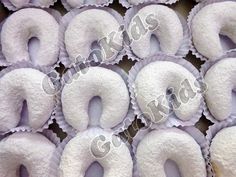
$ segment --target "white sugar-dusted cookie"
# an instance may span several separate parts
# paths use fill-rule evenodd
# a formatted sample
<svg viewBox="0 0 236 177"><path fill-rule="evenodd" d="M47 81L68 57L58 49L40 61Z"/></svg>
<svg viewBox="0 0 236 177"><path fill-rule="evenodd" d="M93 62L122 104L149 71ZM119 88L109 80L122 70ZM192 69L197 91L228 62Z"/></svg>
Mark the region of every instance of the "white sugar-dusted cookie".
<svg viewBox="0 0 236 177"><path fill-rule="evenodd" d="M102 5L110 2L110 0L89 0L91 1L83 0L65 0L66 4L67 2L68 4L71 8L75 8L80 7L86 5Z"/></svg>
<svg viewBox="0 0 236 177"><path fill-rule="evenodd" d="M119 137L116 136L109 132L107 132L101 129L96 128L92 128L82 132L79 132L75 137L71 139L65 147L61 157L60 170L60 177L84 177L88 168L89 168L92 163L97 162L103 167L104 175L102 176L111 177L132 177L133 164L129 149L122 141Z"/></svg>
<svg viewBox="0 0 236 177"><path fill-rule="evenodd" d="M16 69L9 72L4 75L0 78L0 113L1 111L0 118L0 132L3 131L3 132L7 131L12 128L15 128L19 123L22 117L21 117L24 101L25 101L27 106L28 118L27 122L28 126L34 129L38 129L42 127L50 117L54 107L54 97L46 92L43 86L45 79L53 86L52 82L50 80L47 75L35 69L27 68L19 68L21 69Z"/></svg>
<svg viewBox="0 0 236 177"><path fill-rule="evenodd" d="M148 0L126 0L131 4L133 5L137 5L147 2L149 1ZM157 0L155 1L159 3L165 3L169 1L167 0ZM151 0L149 0L150 2L156 2L152 0ZM174 1L173 0L173 2L174 2Z"/></svg>
<svg viewBox="0 0 236 177"><path fill-rule="evenodd" d="M56 146L46 138L43 135L23 132L18 132L20 133L15 133L7 137L0 141L0 173L2 177L19 177L20 166L23 165L26 167L29 176L36 177L52 177L51 171L53 154L56 149Z"/></svg>
<svg viewBox="0 0 236 177"><path fill-rule="evenodd" d="M28 44L29 40L34 37L39 40L39 48L36 54L35 61L32 62L39 65L48 66L55 64L57 62L59 53L59 26L56 20L52 15L45 11L41 9L33 8L25 8L27 9L22 9L14 13L9 17L7 18L2 27L1 35L1 39L2 51L5 57L8 62L13 63L24 60L28 61L32 60L29 53Z"/></svg>
<svg viewBox="0 0 236 177"><path fill-rule="evenodd" d="M130 4L135 5L137 5L144 2L144 0L127 0Z"/></svg>
<svg viewBox="0 0 236 177"><path fill-rule="evenodd" d="M66 2L73 8L77 8L75 7L82 6L84 4L84 0L66 0Z"/></svg>
<svg viewBox="0 0 236 177"><path fill-rule="evenodd" d="M10 3L13 3L11 4L17 8L20 8L25 6L26 5L31 1L29 0L9 0Z"/></svg>
<svg viewBox="0 0 236 177"><path fill-rule="evenodd" d="M137 13L132 19L128 27L128 33L131 40L130 46L134 54L140 58L150 57L151 53L151 38L153 34L158 40L160 47L160 52L175 55L180 47L183 40L183 28L180 20L178 16L175 11L168 7L163 5L149 5L140 9Z"/></svg>
<svg viewBox="0 0 236 177"><path fill-rule="evenodd" d="M234 90L236 83L236 58L226 58L224 59L219 61L211 67L208 70L205 75L204 79L207 86L207 89L205 93L206 103L207 101L207 106L214 117L216 119L220 121L224 120L230 116L232 112L232 91Z"/></svg>
<svg viewBox="0 0 236 177"><path fill-rule="evenodd" d="M191 119L194 114L198 111L201 103L201 94L198 93L197 83L198 83L195 77L191 72L181 65L168 61L155 61L143 67L138 73L135 80L134 85L134 89L136 100L141 111L145 114L147 118L156 123L165 121L172 112L170 108L173 107L173 112L179 119L183 121L187 121ZM172 99L168 98L167 94L172 93Z"/></svg>
<svg viewBox="0 0 236 177"><path fill-rule="evenodd" d="M10 3L13 3L11 4L17 8L17 9L20 8L24 7L30 4L31 2L30 0L9 0ZM47 7L54 3L56 1L54 0L35 0L34 2L33 0L32 4L38 6L43 7Z"/></svg>
<svg viewBox="0 0 236 177"><path fill-rule="evenodd" d="M235 168L236 164L235 160L236 152L236 137L235 135L236 127L235 126L231 127L225 128L219 131L212 140L210 148L211 164L212 162L213 169L216 175L216 177L235 177L236 175L236 170Z"/></svg>
<svg viewBox="0 0 236 177"><path fill-rule="evenodd" d="M128 111L130 101L129 100L129 95L127 87L122 77L117 73L109 69L101 67L90 67L79 73L72 76L71 80L72 82L65 85L62 91L61 99L63 112L65 119L70 125L76 129L81 131L86 130L89 125L90 119L88 112L90 102L93 98L97 96L101 98L102 106L102 112L99 125L103 128L112 128L122 122L126 115Z"/></svg>
<svg viewBox="0 0 236 177"><path fill-rule="evenodd" d="M193 19L191 24L193 40L194 45L198 52L210 60L214 60L223 55L225 52L221 43L220 35L228 36L236 45L236 1L225 1L223 2L219 2L208 5L204 7L197 13Z"/></svg>
<svg viewBox="0 0 236 177"><path fill-rule="evenodd" d="M120 51L123 47L123 36L121 31L119 31L120 25L114 16L110 13L104 10L100 9L90 9L82 12L75 16L70 22L65 32L65 46L71 62L79 61L87 59L93 51L92 45L96 43L99 47L102 54L102 58L101 56L102 61L113 61L117 56Z"/></svg>
<svg viewBox="0 0 236 177"><path fill-rule="evenodd" d="M140 177L166 177L166 175L164 167L167 160L171 160L175 162L178 167L182 177L207 177L206 170L206 164L199 145L190 135L183 131L176 128L170 128L172 129L160 130L153 130L142 139L138 145L136 154L137 164L137 168Z"/></svg>

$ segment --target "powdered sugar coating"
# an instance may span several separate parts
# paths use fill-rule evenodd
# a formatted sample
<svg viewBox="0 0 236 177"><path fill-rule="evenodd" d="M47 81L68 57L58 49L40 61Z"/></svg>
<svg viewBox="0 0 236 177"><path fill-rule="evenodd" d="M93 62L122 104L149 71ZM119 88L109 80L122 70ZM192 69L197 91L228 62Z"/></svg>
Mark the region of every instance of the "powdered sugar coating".
<svg viewBox="0 0 236 177"><path fill-rule="evenodd" d="M107 4L112 1L108 0L92 0L88 1L84 0L65 0L71 8L76 8L86 5L90 5L101 6L105 4Z"/></svg>
<svg viewBox="0 0 236 177"><path fill-rule="evenodd" d="M29 0L9 0L12 4L13 5L17 8L19 8L23 7L29 3L31 1Z"/></svg>
<svg viewBox="0 0 236 177"><path fill-rule="evenodd" d="M18 9L26 6L30 4L30 0L9 0L12 4L14 6ZM33 4L37 5L35 6L47 7L54 3L55 0L37 0L32 2L34 3Z"/></svg>
<svg viewBox="0 0 236 177"><path fill-rule="evenodd" d="M138 145L136 155L138 171L141 177L148 177L152 176L159 177L166 177L166 172L165 174L164 166L167 160L172 160L177 164L180 171L182 177L203 177L207 176L206 171L206 166L205 161L202 154L200 146L197 143L190 135L183 131L179 129L175 128L170 128L172 129L156 130L152 131L144 137Z"/></svg>
<svg viewBox="0 0 236 177"><path fill-rule="evenodd" d="M132 7L142 4L148 4L152 3L159 4L170 4L177 3L175 2L179 0L120 0L120 2L124 7L129 8L131 5Z"/></svg>
<svg viewBox="0 0 236 177"><path fill-rule="evenodd" d="M173 102L172 102L174 114L181 120L186 121L190 120L195 113L199 110L201 102L202 97L197 86L197 81L194 75L184 67L180 65L173 62L167 61L155 61L143 67L139 72L136 77L134 84L134 90L138 105L143 113L148 115L147 118L156 123L158 123L166 120L171 112L171 109L168 108L170 104L170 99L167 99L167 93L170 89L172 94L174 94L177 99ZM155 102L155 110L151 109L153 104ZM166 110L161 108L167 107L169 111L164 111ZM185 91L189 93L185 95ZM159 108L158 105L163 105Z"/></svg>
<svg viewBox="0 0 236 177"><path fill-rule="evenodd" d="M120 75L113 71L102 67L90 67L76 74L75 73L71 79L72 82L69 84L65 84L65 85L62 91L62 97L61 97L63 112L65 119L70 125L76 129L81 131L86 130L89 125L90 119L88 113L88 108L90 100L96 96L100 96L102 103L102 112L100 120L100 126L103 128L112 128L122 122L126 115L128 111L129 107L129 95L127 87L124 81ZM76 105L72 108L71 105Z"/></svg>
<svg viewBox="0 0 236 177"><path fill-rule="evenodd" d="M103 167L104 171L104 176L109 177L132 177L133 162L128 148L122 141L119 137L116 136L109 132L97 128L93 128L87 130L83 132L79 132L74 138L70 140L68 144L66 145L61 158L60 169L60 177L84 177L86 171L93 162L97 162Z"/></svg>
<svg viewBox="0 0 236 177"><path fill-rule="evenodd" d="M101 56L102 61L114 61L118 54L123 48L123 38L122 31L119 31L120 25L119 23L113 15L106 11L101 9L89 9L80 13L73 18L70 22L65 32L65 46L71 62L80 61L84 61L89 57L93 50L92 45L96 43L99 47L99 51L101 52L102 58Z"/></svg>
<svg viewBox="0 0 236 177"><path fill-rule="evenodd" d="M147 2L147 0L127 0L130 4L135 5L139 5L139 4ZM168 1L169 0L155 0L159 2L157 3L164 3Z"/></svg>
<svg viewBox="0 0 236 177"><path fill-rule="evenodd" d="M205 95L207 106L214 117L216 119L220 121L222 121L226 119L231 115L232 111L232 91L234 90L236 83L235 79L236 75L236 58L226 58L217 62L211 67L209 68L204 77L207 88Z"/></svg>
<svg viewBox="0 0 236 177"><path fill-rule="evenodd" d="M148 5L139 10L137 14L133 17L128 27L128 32L131 39L132 40L130 46L135 55L141 58L149 57L154 54L151 53L151 44L150 40L152 35L155 35L158 40L160 44L160 52L175 55L180 47L183 39L183 28L180 20L174 10L166 6L162 5ZM141 30L142 35L139 37L134 31L137 30L137 26L139 26L139 30ZM142 25L137 21L140 21L141 19ZM144 31L143 27L145 29L145 33Z"/></svg>
<svg viewBox="0 0 236 177"><path fill-rule="evenodd" d="M17 126L21 119L21 113L24 100L27 102L28 120L28 126L34 129L38 129L42 127L50 117L54 107L54 96L47 94L43 88L43 84L45 79L53 85L47 75L35 69L27 68L19 68L21 69L16 69L9 72L4 75L0 78L0 113L1 111L0 118L0 131L6 131Z"/></svg>
<svg viewBox="0 0 236 177"><path fill-rule="evenodd" d="M38 134L29 133L23 132L19 132L11 135L0 141L0 172L1 176L19 177L19 171L20 165L24 165L27 169L29 176L36 177L51 177L50 169L52 161L53 154L56 149L55 145L42 135Z"/></svg>
<svg viewBox="0 0 236 177"><path fill-rule="evenodd" d="M39 48L36 54L35 61L32 63L43 66L49 66L54 64L57 62L59 53L59 26L55 18L47 12L41 9L33 8L25 8L27 9L22 9L14 13L9 17L7 19L2 26L1 37L2 51L7 61L11 63L15 63L24 60L28 61L32 60L29 54L28 47L28 43L30 39L34 37L38 39L40 42Z"/></svg>
<svg viewBox="0 0 236 177"><path fill-rule="evenodd" d="M236 138L235 134L236 128L235 126L231 127L228 127L223 129L218 132L212 140L210 148L211 161L216 177L235 177L236 173L235 166L236 165L235 160L236 148L235 150L236 144Z"/></svg>
<svg viewBox="0 0 236 177"><path fill-rule="evenodd" d="M66 1L71 7L75 8L79 6L82 6L84 4L84 0L68 0Z"/></svg>
<svg viewBox="0 0 236 177"><path fill-rule="evenodd" d="M220 38L219 34L227 36L236 44L236 10L235 12L236 6L236 2L232 1L226 1L220 2L210 4L202 8L195 16L192 21L191 27L192 31L193 41L194 45L198 52L210 60L214 60L218 58L224 54L224 50L221 44Z"/></svg>

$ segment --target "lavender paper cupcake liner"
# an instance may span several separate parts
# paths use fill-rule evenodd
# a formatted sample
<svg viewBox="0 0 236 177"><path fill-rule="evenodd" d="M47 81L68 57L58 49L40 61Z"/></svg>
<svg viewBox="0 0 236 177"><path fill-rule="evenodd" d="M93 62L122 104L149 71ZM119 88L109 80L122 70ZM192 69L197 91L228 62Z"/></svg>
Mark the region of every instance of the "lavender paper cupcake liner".
<svg viewBox="0 0 236 177"><path fill-rule="evenodd" d="M236 124L236 120L230 119L223 121L215 124L209 127L206 133L207 133L206 138L207 142L209 146L209 148L212 140L219 131L225 128L235 126Z"/></svg>
<svg viewBox="0 0 236 177"><path fill-rule="evenodd" d="M181 16L177 11L176 13L180 20L183 27L183 39L179 49L175 55L181 57L185 57L188 53L190 49L191 41L191 36L190 31L188 27L187 23L183 16ZM137 13L140 9L149 5L152 5L152 3L148 3L146 4L139 5L131 8L126 11L124 19L125 23L125 30L128 31L128 27L132 19ZM135 61L145 60L145 58L143 59L140 58L134 54L129 44L128 44L129 39L125 39L125 41L126 41L124 46L126 53L126 54L130 60ZM161 52L157 53L155 54L160 54L164 53L160 51ZM128 35L128 33L126 34ZM126 37L128 38L130 37ZM148 56L147 58L149 58Z"/></svg>
<svg viewBox="0 0 236 177"><path fill-rule="evenodd" d="M236 1L234 0L198 0L198 2L200 3L195 6L193 8L190 12L188 17L187 21L189 28L192 41L191 39L191 41L190 50L194 56L195 56L201 60L201 61L205 61L208 60L207 57L203 56L202 54L198 52L194 45L193 40L192 32L191 27L192 21L194 17L201 9L210 4L217 3L217 2L230 1ZM226 54L229 52L236 51L236 47L235 49L230 49L232 50L225 51L225 55Z"/></svg>
<svg viewBox="0 0 236 177"><path fill-rule="evenodd" d="M219 60L213 61L208 61L206 62L201 66L200 73L203 79L203 83L204 82L204 78L206 73L207 73L208 69L209 69L218 62L222 60L224 60L224 58L236 58L236 51L232 51L228 53L218 59ZM211 121L213 123L217 123L222 122L217 120L216 120L208 108L207 103L205 98L204 105L204 109L203 113L207 119ZM233 116L231 116L226 120L235 119L236 119L236 114L230 114ZM236 108L236 105L235 106Z"/></svg>
<svg viewBox="0 0 236 177"><path fill-rule="evenodd" d="M192 126L187 126L189 127L175 127L187 133L192 137L194 138L194 139L199 145L201 149L204 160L205 158L206 167L207 177L212 177L212 169L210 164L209 155L209 147L205 137L197 128ZM133 155L134 154L136 154L137 149L138 145L146 135L152 131L157 130L163 130L172 129L170 128L162 128L158 129L149 127L143 127L145 128L141 128L133 139L132 148ZM137 160L135 156L134 159L134 177L139 177L138 167L137 166ZM173 175L179 176L173 171L168 171Z"/></svg>
<svg viewBox="0 0 236 177"><path fill-rule="evenodd" d="M202 83L202 79L198 71L191 63L184 59L176 57L163 54L160 54L138 62L132 67L129 73L129 75L128 84L131 97L132 108L134 109L134 113L137 117L143 123L147 126L147 125L152 127L153 128L167 127L180 126L191 126L196 124L199 120L201 118L204 106L204 101L202 97L201 99L201 103L198 110L192 117L193 118L188 121L183 121L179 119L174 115L169 115L166 121L160 124L157 124L152 122L148 119L145 117L138 104L136 99L135 86L135 80L137 75L140 71L143 68L149 64L153 62L160 61L169 61L180 65L187 69L195 76L196 80L198 80L199 84Z"/></svg>
<svg viewBox="0 0 236 177"><path fill-rule="evenodd" d="M51 161L51 165L50 166L51 169L50 174L52 177L58 177L59 175L59 170L58 172L60 161L60 155L59 153L61 142L57 135L50 130L46 130L46 131L44 130L43 134L52 142L56 145L56 149L53 154Z"/></svg>
<svg viewBox="0 0 236 177"><path fill-rule="evenodd" d="M53 0L49 3L46 5L41 5L36 2L29 2L28 4L22 5L24 6L17 8L19 7L14 6L10 1L11 0L1 0L3 4L8 10L13 11L19 10L19 9L27 7L37 7L44 8L48 8L53 5L57 2L57 0Z"/></svg>
<svg viewBox="0 0 236 177"><path fill-rule="evenodd" d="M236 117L233 118L231 118L225 121L219 122L221 123L216 123L208 128L206 138L208 144L209 150L208 149L209 153L209 163L210 161L210 148L212 140L216 135L219 132L225 128L235 126L236 124L235 118L236 118ZM212 177L216 177L215 172L214 174L214 170L211 164Z"/></svg>
<svg viewBox="0 0 236 177"><path fill-rule="evenodd" d="M54 169L57 169L53 171L57 171L56 172L55 175L56 173L55 177L60 176L61 171L60 170L59 166L60 166L61 157L64 149L67 143L72 139L72 135L67 135L67 137L61 142L60 143L57 147L56 151L54 152L53 159L52 161L57 162L54 167Z"/></svg>
<svg viewBox="0 0 236 177"><path fill-rule="evenodd" d="M116 11L108 7L95 7L89 6L81 9L74 9L69 12L65 15L63 16L60 25L60 30L59 34L60 46L60 52L59 59L62 64L66 67L69 68L75 64L73 63L77 63L71 61L66 49L64 41L64 35L67 28L67 27L72 19L77 15L87 10L94 9L99 9L104 10L108 12L115 17L118 22L119 22L121 27L123 26L123 17ZM112 61L103 61L100 63L105 64L116 64L120 62L125 54L125 52L124 47L118 54L114 60Z"/></svg>
<svg viewBox="0 0 236 177"><path fill-rule="evenodd" d="M166 1L160 0L143 0L143 2L138 2L134 4L128 2L128 0L119 0L119 2L123 7L128 8L133 7L139 5L145 4L148 3L159 4L163 4L170 5L175 3L179 0L164 0Z"/></svg>
<svg viewBox="0 0 236 177"><path fill-rule="evenodd" d="M96 127L92 127L82 132L71 131L71 133L61 142L56 151L55 156L57 160L55 161L61 161L61 158L64 150L67 144L80 133L82 133L88 130L93 131L102 130L101 128ZM131 154L132 159L133 158L131 150L131 145L116 133L111 130L103 130L108 132L109 132L113 135L120 137L121 141L127 146ZM103 176L103 171L101 171L99 167L95 165L92 165L93 169L92 170L96 171L96 175ZM90 173L85 175L89 176L93 176L94 173L90 170L89 171L88 168L86 173ZM58 172L58 173L62 173L61 169L59 167ZM61 164L58 164L58 168L59 166ZM97 134L98 136L100 135L98 134ZM111 145L112 147L112 142ZM93 174L90 174L91 173Z"/></svg>
<svg viewBox="0 0 236 177"><path fill-rule="evenodd" d="M55 119L61 129L69 134L74 132L78 132L78 130L74 129L72 126L67 123L63 114L62 108L61 97L61 92L60 92L57 96L56 114L54 116ZM116 127L111 128L114 132L118 132L119 133L125 130L131 125L135 118L135 116L131 107L131 103L130 106L126 116L124 118L122 122L115 126ZM113 65L110 65L100 64L97 66L102 67L103 67L111 70L117 73L122 77L126 84L127 86L128 84L128 77L126 72L117 66ZM62 91L65 84L70 80L73 75L81 70L82 69L77 67L79 66L75 66L75 68L70 68L63 76L61 80L61 90ZM94 67L92 66L87 66L90 67ZM128 85L127 88L128 90Z"/></svg>
<svg viewBox="0 0 236 177"><path fill-rule="evenodd" d="M108 5L113 3L113 0L94 0L94 2L92 3L86 3L79 5L75 7L73 7L66 1L68 0L61 0L62 3L64 7L67 11L69 11L75 8L79 8L91 6L98 7L103 7L108 6Z"/></svg>
<svg viewBox="0 0 236 177"><path fill-rule="evenodd" d="M2 51L1 36L0 34L0 67L2 66L6 67L4 66L9 66L14 64L15 63L8 62L5 57ZM43 9L41 8L37 8L40 9L44 10L46 11L53 16L58 23L59 24L61 20L62 17L59 11L52 9L47 8ZM58 61L51 66L55 68L59 66L60 61ZM7 19L7 18L2 22L0 24L0 32L1 34L2 27L4 23ZM34 63L31 61L21 60L23 61L18 61L21 62L29 62ZM45 67L47 67L46 65ZM59 57L59 54L58 55Z"/></svg>
<svg viewBox="0 0 236 177"><path fill-rule="evenodd" d="M0 78L4 76L6 74L16 69L25 68L30 68L35 69L41 72L46 74L49 78L53 84L53 89L49 83L45 83L48 84L46 88L51 90L47 90L48 94L50 94L55 95L54 101L55 106L53 110L52 111L51 115L42 127L36 130L29 126L25 117L21 117L21 119L18 124L17 127L9 129L8 131L4 132L0 132L0 135L4 135L10 133L18 132L22 131L31 132L43 132L44 130L49 128L49 125L53 123L54 116L53 116L56 112L56 95L58 91L60 87L60 84L59 79L60 81L59 74L55 70L49 67L34 66L32 63L26 62L19 62L6 68L0 71Z"/></svg>

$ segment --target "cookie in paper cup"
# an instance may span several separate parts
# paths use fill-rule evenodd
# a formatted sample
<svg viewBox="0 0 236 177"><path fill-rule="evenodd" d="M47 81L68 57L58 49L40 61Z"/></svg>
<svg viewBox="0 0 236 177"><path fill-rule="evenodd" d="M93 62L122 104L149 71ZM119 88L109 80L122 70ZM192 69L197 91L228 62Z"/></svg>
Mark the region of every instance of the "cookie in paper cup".
<svg viewBox="0 0 236 177"><path fill-rule="evenodd" d="M26 132L22 131L20 132L16 132L12 134L5 135L0 141L1 146L0 149L0 154L1 158L0 163L0 169L1 175L7 176L11 176L18 175L16 176L26 177L34 175L35 176L39 176L41 175L49 177L53 177L57 176L57 171L59 162L55 160L54 156L57 147L59 143L59 139L57 137L51 130L46 130L40 133Z"/></svg>
<svg viewBox="0 0 236 177"><path fill-rule="evenodd" d="M131 102L136 116L144 123L153 127L159 127L185 126L190 126L195 124L199 120L202 115L204 104L202 94L205 88L198 70L190 63L184 59L172 56L161 54L163 55L157 55L138 62L133 66L129 73L129 88L131 95Z"/></svg>
<svg viewBox="0 0 236 177"><path fill-rule="evenodd" d="M232 177L236 174L234 166L234 162L235 144L236 140L234 132L235 132L236 126L235 118L233 119L231 118L221 122L220 123L216 123L208 128L206 137L209 145L210 160L212 167L213 175L214 177L227 176Z"/></svg>
<svg viewBox="0 0 236 177"><path fill-rule="evenodd" d="M129 146L125 141L112 131L106 130L97 127L93 127L87 129L87 130L72 134L64 141L62 142L60 150L61 156L59 170L61 176L76 175L94 176L95 174L101 176L107 174L107 170L109 170L109 175L113 176L122 177L132 177L133 166L133 162ZM78 158L72 158L76 156ZM67 163L70 161L71 163ZM72 169L79 169L75 170Z"/></svg>
<svg viewBox="0 0 236 177"><path fill-rule="evenodd" d="M1 99L0 106L1 113L0 118L0 132L3 134L25 130L34 132L41 131L47 128L52 122L52 115L54 114L56 102L56 95L58 91L59 87L59 77L58 73L54 70L50 68L42 67L37 67L29 63L22 62L11 66L4 69L0 72L0 95Z"/></svg>
<svg viewBox="0 0 236 177"><path fill-rule="evenodd" d="M236 65L236 52L229 52L218 60L214 61L208 61L202 65L201 70L201 74L204 79L204 82L207 88L204 93L205 100L204 113L207 119L214 123L220 122L225 120L234 118L236 115L235 109L236 103L236 98L234 86L234 76L236 76L236 71L234 65Z"/></svg>
<svg viewBox="0 0 236 177"><path fill-rule="evenodd" d="M186 56L189 51L191 41L190 34L187 23L183 17L169 7L163 5L151 4L141 5L135 6L128 10L125 15L125 26L126 32L125 37L125 49L129 59L136 60L138 61L152 56L156 54L165 53L171 55L182 56ZM171 27L175 25L175 28Z"/></svg>
<svg viewBox="0 0 236 177"><path fill-rule="evenodd" d="M221 57L225 54L231 51L236 51L236 41L234 33L235 29L232 25L235 23L236 15L235 10L236 4L236 0L208 0L200 3L195 6L191 11L188 18L188 25L190 29L192 41L191 50L194 55L204 61L209 60L214 61Z"/></svg>
<svg viewBox="0 0 236 177"><path fill-rule="evenodd" d="M82 65L75 65L75 67L69 69L63 76L61 80L61 93L57 100L57 105L55 118L60 127L66 132L76 131L76 132L85 130L90 127L98 127L120 132L127 128L131 124L135 117L131 108L130 100L127 85L128 76L122 69L117 66L109 65L102 65L98 63L89 63ZM71 105L75 105L72 108Z"/></svg>
<svg viewBox="0 0 236 177"><path fill-rule="evenodd" d="M142 4L150 3L157 4L172 4L178 1L179 0L119 0L120 4L125 7L128 8Z"/></svg>
<svg viewBox="0 0 236 177"><path fill-rule="evenodd" d="M138 131L137 135L133 139L132 148L135 155L134 162L134 176L137 177L143 176L143 174L150 176L173 176L177 177L190 175L196 177L200 177L204 176L211 177L211 172L208 171L209 155L208 150L209 148L204 135L200 131L194 127L175 127L169 128L153 129L149 127L144 127Z"/></svg>
<svg viewBox="0 0 236 177"><path fill-rule="evenodd" d="M61 0L62 3L66 10L70 11L71 10L75 8L79 8L89 6L102 7L107 6L112 3L113 3L113 0L93 0L89 2L83 2L71 0Z"/></svg>
<svg viewBox="0 0 236 177"><path fill-rule="evenodd" d="M112 9L107 7L93 7L89 6L81 9L74 9L66 14L62 19L60 26L60 62L67 67L71 67L71 65L86 61L91 61L103 63L108 64L114 64L119 62L123 57L125 53L123 46L123 35L124 31L123 24L123 17L119 13ZM106 26L106 28L103 27Z"/></svg>
<svg viewBox="0 0 236 177"><path fill-rule="evenodd" d="M45 8L49 8L49 6L51 6L58 0L45 0L47 1L38 0L30 2L30 0L1 0L1 1L4 5L7 8L12 11L14 11L18 10L22 8L29 7L34 7Z"/></svg>
<svg viewBox="0 0 236 177"><path fill-rule="evenodd" d="M59 53L59 23L61 16L59 12L55 10L51 9L29 8L25 8L13 13L7 18L1 24L1 29L0 62L0 66L8 66L15 63L23 61L31 62L36 65L45 66L53 66L57 65Z"/></svg>

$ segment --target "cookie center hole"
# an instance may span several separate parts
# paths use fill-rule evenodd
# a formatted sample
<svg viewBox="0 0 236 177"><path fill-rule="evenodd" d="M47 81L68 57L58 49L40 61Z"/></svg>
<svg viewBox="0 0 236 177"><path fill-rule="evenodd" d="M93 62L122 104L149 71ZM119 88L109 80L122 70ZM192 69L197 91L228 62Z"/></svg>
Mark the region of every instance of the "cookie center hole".
<svg viewBox="0 0 236 177"><path fill-rule="evenodd" d="M164 166L166 175L166 177L181 177L181 174L177 165L175 162L169 159L168 159L165 164Z"/></svg>
<svg viewBox="0 0 236 177"><path fill-rule="evenodd" d="M21 115L21 119L19 123L19 126L26 125L27 125L28 121L28 109L27 102L25 99L22 104Z"/></svg>
<svg viewBox="0 0 236 177"><path fill-rule="evenodd" d="M170 110L168 111L173 112L173 105L174 105L176 101L176 96L175 98L176 95L174 93L174 88L168 88L166 91L166 97L168 101L168 106Z"/></svg>
<svg viewBox="0 0 236 177"><path fill-rule="evenodd" d="M88 113L90 118L89 126L95 127L93 126L99 126L100 122L100 118L102 114L103 107L102 105L102 101L100 97L98 96L93 97L91 100L90 100Z"/></svg>
<svg viewBox="0 0 236 177"><path fill-rule="evenodd" d="M221 45L223 49L223 51L226 51L236 48L236 45L228 36L220 34L220 37Z"/></svg>
<svg viewBox="0 0 236 177"><path fill-rule="evenodd" d="M38 39L39 38L33 37L29 39L28 44L28 50L30 58L30 59L34 64L37 59L37 54L39 49L40 43Z"/></svg>
<svg viewBox="0 0 236 177"><path fill-rule="evenodd" d="M100 50L101 48L99 44L98 45L98 41L93 41L95 42L92 42L91 46L91 50Z"/></svg>
<svg viewBox="0 0 236 177"><path fill-rule="evenodd" d="M87 170L85 174L85 177L103 177L104 171L103 167L97 162L95 162L91 164Z"/></svg>
<svg viewBox="0 0 236 177"><path fill-rule="evenodd" d="M161 51L160 44L160 43L157 37L155 36L157 35L152 34L150 40L151 47L150 48L150 56L160 52Z"/></svg>
<svg viewBox="0 0 236 177"><path fill-rule="evenodd" d="M16 176L25 177L29 177L28 171L27 170L25 166L23 165L21 165L19 169L19 175Z"/></svg>

